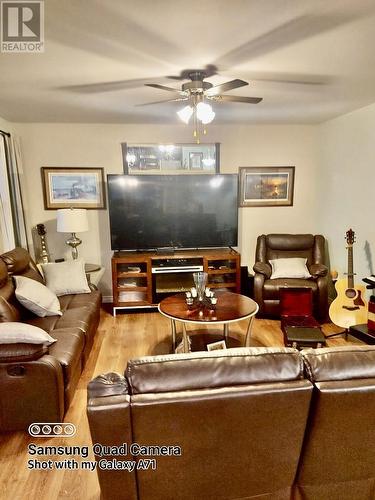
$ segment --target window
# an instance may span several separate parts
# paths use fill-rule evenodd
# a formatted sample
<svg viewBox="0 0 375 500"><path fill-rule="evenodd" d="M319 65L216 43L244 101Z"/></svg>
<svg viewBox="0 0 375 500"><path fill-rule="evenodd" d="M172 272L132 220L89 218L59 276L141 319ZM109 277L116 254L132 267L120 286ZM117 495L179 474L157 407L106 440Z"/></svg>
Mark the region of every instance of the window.
<svg viewBox="0 0 375 500"><path fill-rule="evenodd" d="M27 242L20 181L18 171L20 164L20 151L18 142L11 138L9 134L0 131L0 251L4 252L12 249L16 246L21 246L27 248Z"/></svg>
<svg viewBox="0 0 375 500"><path fill-rule="evenodd" d="M13 219L8 175L7 166L7 159L5 139L4 135L0 134L0 251L2 252L7 251L15 247L15 240Z"/></svg>

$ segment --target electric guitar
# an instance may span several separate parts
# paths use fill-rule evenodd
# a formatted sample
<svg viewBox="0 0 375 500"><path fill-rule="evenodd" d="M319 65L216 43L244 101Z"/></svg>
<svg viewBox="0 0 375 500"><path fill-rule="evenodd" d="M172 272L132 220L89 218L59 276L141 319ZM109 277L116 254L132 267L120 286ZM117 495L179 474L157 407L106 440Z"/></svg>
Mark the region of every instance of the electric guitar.
<svg viewBox="0 0 375 500"><path fill-rule="evenodd" d="M354 285L353 258L353 245L355 241L355 232L350 228L346 233L346 238L348 254L348 268L347 277L338 280L335 285L337 293L337 297L331 304L329 310L329 315L332 322L339 326L347 329L353 325L367 323L367 303L365 299L365 286Z"/></svg>

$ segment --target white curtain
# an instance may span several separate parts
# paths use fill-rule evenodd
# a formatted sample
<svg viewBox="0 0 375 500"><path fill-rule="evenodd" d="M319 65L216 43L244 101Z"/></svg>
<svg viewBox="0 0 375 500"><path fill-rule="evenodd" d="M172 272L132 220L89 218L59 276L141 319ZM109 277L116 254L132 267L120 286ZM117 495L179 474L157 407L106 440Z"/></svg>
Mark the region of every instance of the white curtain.
<svg viewBox="0 0 375 500"><path fill-rule="evenodd" d="M22 196L20 184L20 171L22 172L21 160L19 142L13 140L9 135L0 134L0 219L1 241L0 243L1 251L7 251L12 249L16 246L28 247L25 225L24 213Z"/></svg>

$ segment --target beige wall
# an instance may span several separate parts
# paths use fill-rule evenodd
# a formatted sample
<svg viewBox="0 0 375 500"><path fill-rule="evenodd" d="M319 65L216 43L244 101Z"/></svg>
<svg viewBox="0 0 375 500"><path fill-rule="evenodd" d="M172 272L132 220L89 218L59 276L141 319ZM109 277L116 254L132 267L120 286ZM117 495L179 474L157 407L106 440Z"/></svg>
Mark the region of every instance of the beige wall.
<svg viewBox="0 0 375 500"><path fill-rule="evenodd" d="M318 169L317 152L317 126L210 126L207 140L221 143L221 173L237 172L239 166L296 165L296 171L294 207L240 208L239 243L243 265L253 266L256 237L263 232L314 232L319 230L315 215L319 201L317 197ZM121 142L191 142L191 130L183 126L127 125L55 124L17 124L17 132L21 136L28 203L27 223L29 228L38 223L46 223L50 250L53 259L69 255L64 240L64 235L56 233L56 211L44 211L40 169L43 166L91 166L104 167L106 173L122 173ZM79 235L84 240L79 250L83 258L88 262L100 263L106 267L106 273L101 283L104 295L111 295L110 260L111 256L108 217L107 210L89 211L90 232Z"/></svg>
<svg viewBox="0 0 375 500"><path fill-rule="evenodd" d="M354 249L354 270L357 274L356 281L360 283L362 278L375 272L374 265L370 266L366 248L372 253L372 259L375 263L375 233L373 219L375 192L375 104L369 106L327 122L319 127L319 139L321 159L320 186L321 223L322 231L328 235L329 242L331 266L341 274L347 270L347 252L345 248L345 232L351 227L356 233L357 239Z"/></svg>

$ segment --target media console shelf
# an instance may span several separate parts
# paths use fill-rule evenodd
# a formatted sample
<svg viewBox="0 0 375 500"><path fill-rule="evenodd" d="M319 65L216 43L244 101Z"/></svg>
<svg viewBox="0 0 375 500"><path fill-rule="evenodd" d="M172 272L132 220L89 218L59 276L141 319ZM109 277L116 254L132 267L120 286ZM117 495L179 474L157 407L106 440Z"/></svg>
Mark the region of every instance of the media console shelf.
<svg viewBox="0 0 375 500"><path fill-rule="evenodd" d="M154 252L115 252L112 261L113 315L119 309L124 309L148 307L156 307L159 302L168 295L189 290L193 285L193 273L199 271L208 272L208 286L215 290L225 290L240 293L240 254L234 250L227 248L217 249L189 250L176 251L172 254L162 254Z"/></svg>

